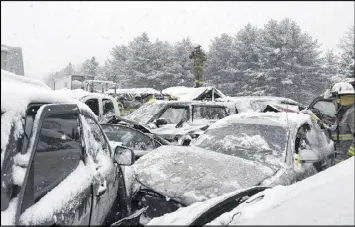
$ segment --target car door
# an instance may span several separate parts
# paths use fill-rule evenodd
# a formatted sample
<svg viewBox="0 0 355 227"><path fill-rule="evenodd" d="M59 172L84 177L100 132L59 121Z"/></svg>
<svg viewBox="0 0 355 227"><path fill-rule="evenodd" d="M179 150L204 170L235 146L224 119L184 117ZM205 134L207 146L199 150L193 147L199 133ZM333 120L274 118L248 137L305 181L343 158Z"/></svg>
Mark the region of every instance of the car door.
<svg viewBox="0 0 355 227"><path fill-rule="evenodd" d="M314 135L310 125L308 124L304 124L298 128L293 153L293 169L295 172L294 178L296 182L304 179L317 173L318 172L313 163L304 163L297 161L299 152L302 150L310 150L314 151L314 143L311 141L314 139Z"/></svg>
<svg viewBox="0 0 355 227"><path fill-rule="evenodd" d="M309 138L310 145L312 150L316 152L319 156L320 160L318 162L314 163L314 165L317 170L317 171L321 171L335 164L335 149L333 141L330 139L329 132L325 129L321 129L314 119L312 119L312 122L311 129L307 135Z"/></svg>
<svg viewBox="0 0 355 227"><path fill-rule="evenodd" d="M317 117L323 120L328 124L331 125L335 123L336 121L336 107L332 101L331 99L325 99L320 97L316 99L309 105L309 109L317 115Z"/></svg>
<svg viewBox="0 0 355 227"><path fill-rule="evenodd" d="M88 114L84 112L81 116L81 121L82 119L86 146L86 151L93 157L94 167L96 171L94 178L93 191L94 202L93 203L93 211L91 221L92 225L101 225L104 221L112 206L112 205L116 198L118 189L118 178L116 168L113 161L113 155L105 136L99 125L97 121Z"/></svg>
<svg viewBox="0 0 355 227"><path fill-rule="evenodd" d="M91 169L87 164L85 152L82 148L82 135L78 109L77 105L43 105L38 111L33 124L33 131L28 148L27 153L19 154L18 160L23 160L24 157L29 157L28 163L22 184L15 220L16 224L37 225L73 225L77 224L86 225L90 225L90 218L92 201L91 182ZM25 163L18 162L14 169L21 175L20 169Z"/></svg>
<svg viewBox="0 0 355 227"><path fill-rule="evenodd" d="M136 156L136 160L141 156L150 151L162 145L161 143L157 141L153 138L147 135L140 131L133 128L118 124L101 124L101 128L102 127L109 140L115 143L117 142L123 144L121 145L130 148L134 151ZM114 149L113 145L110 147Z"/></svg>

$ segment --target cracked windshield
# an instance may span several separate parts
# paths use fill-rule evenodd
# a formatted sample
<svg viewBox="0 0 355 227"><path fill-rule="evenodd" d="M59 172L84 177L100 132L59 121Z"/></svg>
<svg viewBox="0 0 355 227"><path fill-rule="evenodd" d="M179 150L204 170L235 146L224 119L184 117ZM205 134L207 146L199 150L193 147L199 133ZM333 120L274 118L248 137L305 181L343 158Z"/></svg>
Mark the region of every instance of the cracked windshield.
<svg viewBox="0 0 355 227"><path fill-rule="evenodd" d="M354 63L354 1L301 2L249 1L240 2L196 1L181 2L105 1L1 1L1 226L41 225L84 226L135 226L178 225L182 226L289 225L354 225L355 86Z"/></svg>

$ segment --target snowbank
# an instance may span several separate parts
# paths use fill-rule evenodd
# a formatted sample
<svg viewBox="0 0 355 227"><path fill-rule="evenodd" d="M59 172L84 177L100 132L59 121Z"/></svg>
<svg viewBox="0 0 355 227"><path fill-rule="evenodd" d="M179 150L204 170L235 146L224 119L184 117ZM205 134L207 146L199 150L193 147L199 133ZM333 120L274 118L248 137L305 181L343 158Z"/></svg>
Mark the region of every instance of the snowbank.
<svg viewBox="0 0 355 227"><path fill-rule="evenodd" d="M231 225L354 225L354 157L313 176L290 186L278 186L272 189L269 189L255 196L265 195L263 199L257 202L249 204L244 204L230 212L224 214L209 224L212 225L219 225L227 223ZM239 212L241 213L232 220L232 217Z"/></svg>

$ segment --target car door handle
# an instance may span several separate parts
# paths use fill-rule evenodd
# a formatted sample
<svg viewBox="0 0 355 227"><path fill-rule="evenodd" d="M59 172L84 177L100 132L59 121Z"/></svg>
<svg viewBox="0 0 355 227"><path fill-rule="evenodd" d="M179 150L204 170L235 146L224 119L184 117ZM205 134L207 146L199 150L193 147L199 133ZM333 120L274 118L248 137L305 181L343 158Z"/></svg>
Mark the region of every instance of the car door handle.
<svg viewBox="0 0 355 227"><path fill-rule="evenodd" d="M107 190L107 186L106 179L99 187L97 193L96 192L96 197L101 197Z"/></svg>

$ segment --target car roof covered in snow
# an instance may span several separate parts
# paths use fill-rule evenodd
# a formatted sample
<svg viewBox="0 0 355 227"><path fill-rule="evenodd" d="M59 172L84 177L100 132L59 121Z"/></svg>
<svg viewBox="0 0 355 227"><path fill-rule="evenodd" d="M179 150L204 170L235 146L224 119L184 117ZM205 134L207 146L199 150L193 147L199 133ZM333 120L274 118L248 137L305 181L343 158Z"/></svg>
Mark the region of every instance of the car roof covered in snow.
<svg viewBox="0 0 355 227"><path fill-rule="evenodd" d="M167 94L178 98L178 100L183 101L188 101L196 99L201 95L206 92L210 90L214 90L220 97L221 98L225 98L226 96L219 90L213 87L202 87L196 88L180 86L176 86L178 87L171 87L163 90L162 92L163 94Z"/></svg>
<svg viewBox="0 0 355 227"><path fill-rule="evenodd" d="M225 127L231 124L256 124L271 125L290 128L289 127L299 128L298 127L306 123L311 124L312 117L308 114L300 113L290 113L282 112L278 113L270 112L265 113L253 112L244 113L234 114L226 117L216 122L210 126L208 130L218 128Z"/></svg>
<svg viewBox="0 0 355 227"><path fill-rule="evenodd" d="M236 106L238 110L238 112L263 111L269 103L270 104L275 104L284 105L285 109L288 104L287 109L292 109L299 108L296 106L300 105L303 106L303 105L291 99L282 97L270 96L241 96L239 97L232 97L220 98L217 100L222 101L226 101L230 102L235 103Z"/></svg>
<svg viewBox="0 0 355 227"><path fill-rule="evenodd" d="M49 103L53 104L57 103L76 104L82 109L85 109L91 113L91 110L84 104L70 97L66 96L62 96L57 93L49 87L43 82L39 80L22 76L20 76L4 70L1 70L1 113L10 111L14 113L18 113L23 116L29 104L34 103Z"/></svg>
<svg viewBox="0 0 355 227"><path fill-rule="evenodd" d="M111 96L106 94L90 92L86 91L82 89L72 89L74 90L66 89L59 89L61 90L56 90L56 92L66 95L68 95L75 99L81 100L82 99L86 97L102 99L103 98L105 98L113 100L115 99Z"/></svg>

